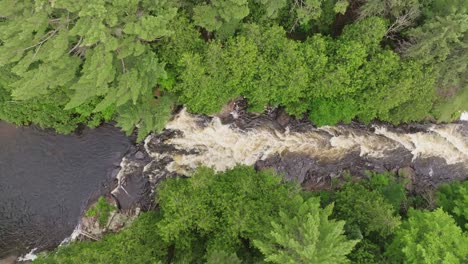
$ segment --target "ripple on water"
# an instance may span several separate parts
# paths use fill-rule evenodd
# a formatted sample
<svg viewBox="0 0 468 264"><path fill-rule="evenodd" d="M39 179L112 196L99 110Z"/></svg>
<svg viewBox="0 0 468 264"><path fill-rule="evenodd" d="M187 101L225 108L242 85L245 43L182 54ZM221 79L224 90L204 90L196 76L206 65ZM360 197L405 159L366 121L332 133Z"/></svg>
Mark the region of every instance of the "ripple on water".
<svg viewBox="0 0 468 264"><path fill-rule="evenodd" d="M119 164L122 157L131 145L130 140L116 128L107 125L94 129L86 129L79 135L59 135L32 127L17 127L0 121L0 258L13 254L23 254L36 247L40 249L53 247L57 245L72 232L78 221L81 213L90 198L98 195L106 190L111 181L111 174Z"/></svg>

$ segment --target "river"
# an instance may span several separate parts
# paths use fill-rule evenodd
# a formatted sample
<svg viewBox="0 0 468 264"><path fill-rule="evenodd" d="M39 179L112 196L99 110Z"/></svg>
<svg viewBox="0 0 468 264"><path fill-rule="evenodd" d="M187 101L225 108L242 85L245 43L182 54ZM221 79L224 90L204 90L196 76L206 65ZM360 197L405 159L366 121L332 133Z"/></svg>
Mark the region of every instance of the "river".
<svg viewBox="0 0 468 264"><path fill-rule="evenodd" d="M139 160L127 159L124 167L128 168L121 177L144 174L154 186L165 178L180 175L190 175L199 166L203 165L222 171L233 167L237 164L252 165L258 169L273 168L285 177L300 182L304 188L319 189L328 187L333 179L350 173L358 177L366 177L366 171L393 172L401 176L410 178L412 190L421 192L453 180L464 180L468 178L468 122L462 121L446 124L413 124L397 126L376 123L369 125L354 123L347 125L327 126L316 128L306 121L286 119L281 112L259 115L241 114L235 113L227 117L210 117L190 114L183 110L166 125L166 129L163 133L149 136L145 141L144 151L150 163L143 163Z"/></svg>
<svg viewBox="0 0 468 264"><path fill-rule="evenodd" d="M357 123L316 128L307 121L293 119L278 109L261 115L246 113L242 108L214 116L193 115L184 110L176 114L162 133L148 136L144 142L134 147L122 133L110 126L84 130L80 135L63 136L29 127L16 128L6 123L0 123L0 260L2 255L22 253L35 247L52 248L71 233L88 202L102 193L111 191L122 209L139 207L144 210L152 207L155 186L167 177L190 176L197 167L203 165L222 171L233 167L237 164L254 165L257 169L273 168L286 178L300 182L304 188L317 189L327 188L333 179L350 173L357 177L366 177L366 170L382 172L389 171L410 179L409 191L423 191L453 180L464 180L468 178L468 122L460 121L449 124L413 124L397 126L376 123L367 125ZM111 182L114 175L117 182Z"/></svg>
<svg viewBox="0 0 468 264"><path fill-rule="evenodd" d="M130 140L117 129L109 125L105 125L95 129L85 129L78 135L58 135L51 131L46 131L33 127L19 127L0 121L0 258L10 255L21 255L34 248L49 249L54 247L71 234L78 222L81 214L90 200L108 191L114 184L112 178L118 173L120 161L131 145Z"/></svg>

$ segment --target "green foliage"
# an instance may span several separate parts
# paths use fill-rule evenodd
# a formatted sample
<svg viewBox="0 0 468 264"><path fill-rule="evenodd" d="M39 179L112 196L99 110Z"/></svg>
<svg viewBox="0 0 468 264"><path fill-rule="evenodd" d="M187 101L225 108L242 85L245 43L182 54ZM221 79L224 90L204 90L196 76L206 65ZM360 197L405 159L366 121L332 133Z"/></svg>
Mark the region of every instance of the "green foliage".
<svg viewBox="0 0 468 264"><path fill-rule="evenodd" d="M337 221L328 219L333 209L332 204L321 210L318 198L311 198L300 205L297 214L290 211L281 211L279 215L279 220L272 222L273 229L267 237L263 240L255 240L254 243L266 257L265 260L269 262L278 263L348 263L346 256L354 247L358 240L348 240L343 234L344 221Z"/></svg>
<svg viewBox="0 0 468 264"><path fill-rule="evenodd" d="M105 198L101 196L95 205L86 211L85 215L89 217L97 217L99 225L102 227L105 226L108 221L111 212L115 210L116 208L112 205L108 203L107 202Z"/></svg>
<svg viewBox="0 0 468 264"><path fill-rule="evenodd" d="M348 257L352 263L361 264L369 264L386 263L382 252L381 251L380 245L376 244L376 243L364 238L358 243L352 252Z"/></svg>
<svg viewBox="0 0 468 264"><path fill-rule="evenodd" d="M448 184L444 184L439 187L437 193L437 204L445 211L451 215L462 229L468 230L468 181L461 182L455 181Z"/></svg>
<svg viewBox="0 0 468 264"><path fill-rule="evenodd" d="M396 53L381 47L380 42L386 31L386 22L380 18L370 17L345 28L339 39L332 39L318 35L312 36L302 43L285 38L287 33L280 27L274 26L264 28L255 24L243 26L240 35L222 43L212 40L205 49L198 52L189 51L184 53L178 64L176 82L168 90L178 95L180 99L190 111L208 114L217 112L231 99L241 96L247 98L251 111L262 111L265 106L284 106L289 114L299 117L308 112L312 121L318 125L326 125L335 124L341 121L348 122L355 118L368 122L375 119L396 123L420 120L426 117L432 106L434 95L434 80L429 69L425 69L420 62L410 61L402 61ZM411 106L414 110L408 111Z"/></svg>
<svg viewBox="0 0 468 264"><path fill-rule="evenodd" d="M289 114L300 118L307 114L316 125L331 125L356 119L365 122L377 119L395 124L423 120L431 114L441 121L448 121L458 117L467 105L468 88L464 76L466 72L466 53L467 5L463 0L448 0L421 1L417 0L366 0L359 6L346 0L212 0L170 1L130 0L107 1L95 0L79 3L69 1L25 1L1 0L0 5L0 118L19 124L34 123L66 133L73 131L79 123L93 127L104 121L115 119L128 134L139 127L140 139L150 132L160 130L167 119L173 102L185 104L191 112L213 114L231 99L241 96L247 98L251 111L262 111L267 106L283 106ZM335 34L340 31L343 24L347 24L340 35L333 38L314 33ZM171 98L153 99L163 89ZM356 8L360 8L358 20L349 24ZM389 48L394 46L403 55L404 60ZM289 38L306 38L302 43Z"/></svg>
<svg viewBox="0 0 468 264"><path fill-rule="evenodd" d="M174 99L171 95L160 96L160 99L154 99L149 96L141 99L141 102L135 105L130 103L128 103L119 108L119 114L115 119L120 127L130 135L136 126L138 130L137 141L142 141L149 133L154 132L159 133L164 127L166 123L171 117L174 104Z"/></svg>
<svg viewBox="0 0 468 264"><path fill-rule="evenodd" d="M224 252L215 251L213 252L212 252L208 255L206 263L209 264L221 264L219 263L228 264L240 264L242 263L240 259L235 255L237 254L228 254Z"/></svg>
<svg viewBox="0 0 468 264"><path fill-rule="evenodd" d="M203 51L205 47L204 43L198 31L195 26L183 13L179 13L178 15L168 27L173 33L156 43L156 51L163 62L164 60L171 69L173 69L178 67L180 59L184 53L194 53Z"/></svg>
<svg viewBox="0 0 468 264"><path fill-rule="evenodd" d="M417 0L365 0L362 5L359 9L359 15L361 19L367 17L378 16L383 17L388 19L392 22L386 33L391 34L399 32L413 25L420 15L421 11L421 1Z"/></svg>
<svg viewBox="0 0 468 264"><path fill-rule="evenodd" d="M399 179L392 173L367 173L370 178L369 185L370 189L374 190L382 194L385 200L389 203L394 207L397 212L401 205L406 199L406 194L404 186L407 182L403 180Z"/></svg>
<svg viewBox="0 0 468 264"><path fill-rule="evenodd" d="M406 34L410 41L401 46L402 54L407 58L418 60L427 67L432 67L436 78L437 92L438 99L432 112L435 117L441 121L450 121L459 117L461 111L468 110L467 106L468 98L468 85L466 78L468 55L467 50L468 40L467 36L468 28L468 16L466 12L468 8L466 1L464 3L456 1L434 1L424 7L424 11L426 18L420 26L408 30Z"/></svg>
<svg viewBox="0 0 468 264"><path fill-rule="evenodd" d="M292 9L295 13L296 19L295 23L306 27L311 21L316 20L321 16L322 11L321 7L323 0L297 0L293 1L293 9Z"/></svg>
<svg viewBox="0 0 468 264"><path fill-rule="evenodd" d="M63 263L72 264L111 264L144 263L159 264L166 263L167 255L167 247L161 239L157 225L161 218L161 214L154 212L148 212L139 216L131 226L121 231L117 234L107 234L102 240L94 242L89 241L81 242L75 242L66 246L60 247L53 252L46 254L40 254L38 258L32 262L35 264L59 264Z"/></svg>
<svg viewBox="0 0 468 264"><path fill-rule="evenodd" d="M218 112L220 108L236 95L232 92L234 87L225 87L226 68L222 61L221 46L219 42L213 42L209 44L203 57L198 54L183 54L180 63L184 70L178 77L177 81L173 88L168 90L172 92L179 92L181 101L185 103L187 107L190 111L208 114Z"/></svg>
<svg viewBox="0 0 468 264"><path fill-rule="evenodd" d="M52 128L61 133L69 133L74 131L79 124L86 124L90 127L96 127L102 120L109 121L113 115L114 109L110 107L99 113L92 113L97 103L97 100L91 101L77 108L70 110L63 110L67 96L61 91L57 91L52 93L47 96L41 96L26 100L15 100L11 95L11 91L9 85L19 79L16 75L12 73L10 67L0 67L0 120L4 120L19 125L28 125L32 123L44 128Z"/></svg>
<svg viewBox="0 0 468 264"><path fill-rule="evenodd" d="M211 0L209 4L203 3L205 4L198 5L193 8L193 19L196 25L203 27L209 31L216 31L221 32L220 37L222 38L226 38L232 35L239 22L249 14L248 0Z"/></svg>
<svg viewBox="0 0 468 264"><path fill-rule="evenodd" d="M396 215L396 209L389 203L388 203L380 192L367 189L362 184L356 183L347 183L336 194L334 214L335 217L346 221L346 229L349 235L359 237L363 236L370 237L377 239L385 239L393 234L400 224L400 217Z"/></svg>
<svg viewBox="0 0 468 264"><path fill-rule="evenodd" d="M112 116L113 111L124 112L128 106L120 108L127 103L135 105L148 100L141 100L151 94L159 79L167 78L164 66L148 44L172 33L166 27L175 16L177 11L170 1L161 1L156 5L151 1L90 1L79 3L72 1L25 1L18 5L9 0L0 1L0 16L4 18L0 23L0 67L7 69L16 77L3 85L3 89L11 90L11 101L27 101L31 108L24 110L33 112L42 107L44 101L66 111L61 115L67 115L70 120L70 127L61 131L68 132L77 125L72 121L76 113L85 114L84 118L94 118L90 125L97 125L95 119ZM36 123L43 122L45 126L62 129L57 123L66 117L47 120L33 116L23 121L14 117L6 118L21 123L32 121ZM83 106L93 108L83 112Z"/></svg>
<svg viewBox="0 0 468 264"><path fill-rule="evenodd" d="M439 208L432 212L426 211L410 210L408 219L396 233L395 238L386 253L391 260L397 263L466 263L468 260L468 237L455 223L452 217Z"/></svg>
<svg viewBox="0 0 468 264"><path fill-rule="evenodd" d="M232 170L222 173L215 174L210 168L199 168L190 179L170 179L165 181L158 190L158 199L164 218L159 224L160 234L167 243L173 243L175 247L175 259L180 262L190 262L194 260L204 258L205 252L224 252L229 255L242 249L243 245L242 240L250 240L263 238L270 230L270 223L277 217L280 210L292 210L299 205L301 199L298 188L289 184L281 184L281 178L273 175L268 172L256 172L252 167L238 166Z"/></svg>

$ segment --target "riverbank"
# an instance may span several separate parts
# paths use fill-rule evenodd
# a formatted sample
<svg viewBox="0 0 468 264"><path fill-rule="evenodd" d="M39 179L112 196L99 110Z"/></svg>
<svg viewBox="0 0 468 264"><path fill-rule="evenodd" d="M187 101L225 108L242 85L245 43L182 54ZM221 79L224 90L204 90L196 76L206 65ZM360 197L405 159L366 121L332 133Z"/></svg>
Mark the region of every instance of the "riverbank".
<svg viewBox="0 0 468 264"><path fill-rule="evenodd" d="M291 118L280 109L271 109L260 115L248 113L242 101L229 103L217 116L191 115L182 109L173 118L162 133L148 136L144 142L131 147L119 165L120 170L114 173L116 181L106 193L107 199L118 208L104 227L98 225L96 218L83 216L78 234L74 239L83 240L94 240L109 232L117 232L130 223L139 212L153 209L157 206L154 199L154 188L165 178L190 176L194 169L201 165L213 167L219 171L231 168L237 164L251 165L258 169L271 168L284 175L286 179L299 181L305 189L315 190L330 188L333 181L342 180L345 175L351 174L359 178L367 177L365 171L390 172L410 180L406 187L409 192L419 193L434 188L442 183L458 179L463 180L468 177L466 163L468 159L467 142L468 126L466 122L439 125L431 124L410 124L397 127L379 123L374 123L368 126L358 123L328 127L316 128L308 120Z"/></svg>
<svg viewBox="0 0 468 264"><path fill-rule="evenodd" d="M181 109L168 124L162 133L149 136L123 159L118 177L120 183L112 192L122 210L132 210L139 207L144 211L156 207L154 200L154 189L165 178L190 176L194 169L202 165L212 167L221 172L238 164L252 165L257 169L273 168L287 179L300 182L305 189L315 190L330 188L333 181L340 180L350 174L358 178L366 178L366 171L383 172L391 172L408 180L407 190L416 194L431 190L443 183L468 178L468 148L467 144L468 124L464 122L437 125L433 124L410 124L397 127L380 123L374 123L368 126L358 123L330 127L316 128L309 121L292 118L278 108L261 115L252 114L245 111L245 105L240 101L226 106L222 112L215 116L193 115Z"/></svg>

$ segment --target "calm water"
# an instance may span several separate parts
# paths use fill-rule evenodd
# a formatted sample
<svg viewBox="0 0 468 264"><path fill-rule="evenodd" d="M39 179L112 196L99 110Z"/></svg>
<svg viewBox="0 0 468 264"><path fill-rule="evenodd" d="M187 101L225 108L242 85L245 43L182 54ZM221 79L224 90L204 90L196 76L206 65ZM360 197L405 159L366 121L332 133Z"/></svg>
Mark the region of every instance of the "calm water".
<svg viewBox="0 0 468 264"><path fill-rule="evenodd" d="M118 168L121 158L129 148L131 144L130 140L116 128L107 125L93 130L88 129L83 131L80 135L57 135L50 131L45 131L32 127L17 127L0 121L0 258L13 254L21 254L27 252L32 248L49 248L55 246L71 234L79 219L80 215L90 199L99 195L107 189L112 182L112 177Z"/></svg>

